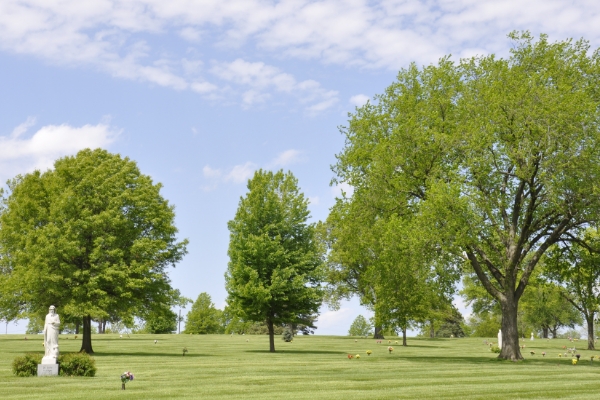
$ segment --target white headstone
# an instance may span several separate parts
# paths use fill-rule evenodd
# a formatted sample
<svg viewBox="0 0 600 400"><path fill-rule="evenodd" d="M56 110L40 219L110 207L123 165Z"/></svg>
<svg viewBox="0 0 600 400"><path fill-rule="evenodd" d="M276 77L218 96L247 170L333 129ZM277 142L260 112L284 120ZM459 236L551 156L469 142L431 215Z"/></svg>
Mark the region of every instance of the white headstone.
<svg viewBox="0 0 600 400"><path fill-rule="evenodd" d="M57 364L38 364L37 376L58 376L59 365Z"/></svg>
<svg viewBox="0 0 600 400"><path fill-rule="evenodd" d="M531 339L529 340L533 341L534 339L534 334L535 333L531 332Z"/></svg>
<svg viewBox="0 0 600 400"><path fill-rule="evenodd" d="M501 330L499 330L498 335L498 346L501 350L502 348L502 334Z"/></svg>

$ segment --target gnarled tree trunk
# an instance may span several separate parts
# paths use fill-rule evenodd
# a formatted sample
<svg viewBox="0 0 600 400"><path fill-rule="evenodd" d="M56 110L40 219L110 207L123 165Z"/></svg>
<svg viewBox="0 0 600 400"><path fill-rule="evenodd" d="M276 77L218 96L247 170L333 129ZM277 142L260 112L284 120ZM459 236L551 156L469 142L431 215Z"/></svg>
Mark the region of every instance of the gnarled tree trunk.
<svg viewBox="0 0 600 400"><path fill-rule="evenodd" d="M407 346L407 331L406 327L402 327L402 331L403 341L402 345L405 346Z"/></svg>

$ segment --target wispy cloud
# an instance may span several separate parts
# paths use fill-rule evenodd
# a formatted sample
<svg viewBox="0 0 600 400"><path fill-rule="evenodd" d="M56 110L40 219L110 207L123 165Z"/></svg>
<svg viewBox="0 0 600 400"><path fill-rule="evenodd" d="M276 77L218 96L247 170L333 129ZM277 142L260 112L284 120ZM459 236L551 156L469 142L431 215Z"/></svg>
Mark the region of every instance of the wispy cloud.
<svg viewBox="0 0 600 400"><path fill-rule="evenodd" d="M363 106L365 104L369 101L369 97L363 94L360 94L350 97L349 102L353 105L359 107Z"/></svg>
<svg viewBox="0 0 600 400"><path fill-rule="evenodd" d="M203 176L212 184L204 186L205 190L214 190L219 183L230 183L237 184L244 183L253 176L254 172L259 168L258 164L249 161L243 164L239 164L232 167L223 169L219 168L214 168L208 165L203 167ZM264 169L273 169L288 166L301 160L302 154L299 150L290 149L280 153L272 160L264 165ZM315 204L318 204L318 198L315 198Z"/></svg>
<svg viewBox="0 0 600 400"><path fill-rule="evenodd" d="M74 127L67 124L43 126L32 135L26 134L35 124L35 119L30 117L27 121L14 128L9 136L0 136L0 179L5 180L17 174L30 172L36 169L44 170L52 167L55 160L66 155L71 155L84 148L104 148L114 142L121 131L103 123L95 125L86 125L79 127Z"/></svg>
<svg viewBox="0 0 600 400"><path fill-rule="evenodd" d="M528 29L535 33L545 32L555 39L586 37L595 46L600 45L600 3L588 0L532 0L525 2L514 0L483 1L473 0L454 1L440 0L283 0L275 2L268 0L192 0L173 2L154 0L5 0L0 2L0 50L32 55L53 63L73 67L87 66L120 78L135 80L179 90L192 90L210 99L226 98L224 85L231 85L243 106L247 107L269 101L278 96L290 95L298 99L308 113L318 113L332 108L338 101L337 91L324 88L309 77L300 79L285 71L285 60L315 60L324 65L338 65L346 68L398 70L412 61L427 63L436 61L440 56L451 53L458 57L494 52L504 54L508 49L506 34L513 29ZM201 56L200 63L212 63L212 70L190 72L187 52L191 45L198 55L211 51L222 58ZM167 54L152 41L157 37L183 42ZM263 58L250 61L230 55L241 49Z"/></svg>

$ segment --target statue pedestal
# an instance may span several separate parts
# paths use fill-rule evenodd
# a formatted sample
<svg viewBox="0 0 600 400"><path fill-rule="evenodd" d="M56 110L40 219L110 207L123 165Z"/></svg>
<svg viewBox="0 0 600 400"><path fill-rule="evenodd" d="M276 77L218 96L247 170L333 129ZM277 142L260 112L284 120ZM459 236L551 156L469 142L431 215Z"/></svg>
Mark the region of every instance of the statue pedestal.
<svg viewBox="0 0 600 400"><path fill-rule="evenodd" d="M57 364L57 360L56 357L50 356L45 356L42 358L41 365L46 365Z"/></svg>
<svg viewBox="0 0 600 400"><path fill-rule="evenodd" d="M58 372L59 368L58 364L54 363L55 364L38 364L37 376L58 376Z"/></svg>

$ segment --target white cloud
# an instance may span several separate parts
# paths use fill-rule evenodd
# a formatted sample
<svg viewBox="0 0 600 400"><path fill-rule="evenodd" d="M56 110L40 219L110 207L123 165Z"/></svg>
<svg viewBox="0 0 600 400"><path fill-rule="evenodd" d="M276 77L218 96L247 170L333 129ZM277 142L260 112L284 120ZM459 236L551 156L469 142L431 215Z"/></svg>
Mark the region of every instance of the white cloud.
<svg viewBox="0 0 600 400"><path fill-rule="evenodd" d="M249 62L242 59L237 59L232 62L225 62L215 63L211 69L212 74L223 80L252 88L243 93L243 105L248 106L264 102L271 96L265 91L274 90L278 92L294 95L303 103L310 114L314 114L324 111L338 102L338 92L322 88L320 84L312 79L299 82L290 74L283 72L276 67L260 62Z"/></svg>
<svg viewBox="0 0 600 400"><path fill-rule="evenodd" d="M231 170L225 177L225 181L231 181L234 183L245 183L248 179L252 177L257 167L255 163L249 162L242 165L238 165L234 166Z"/></svg>
<svg viewBox="0 0 600 400"><path fill-rule="evenodd" d="M477 0L319 0L227 0L193 0L166 2L162 0L5 0L0 2L0 50L31 55L59 65L92 67L116 77L150 83L178 90L193 90L213 100L219 84L200 75L201 69L191 68L186 59L190 43L198 54L206 54L208 49L228 55L239 50L283 63L287 60L316 60L324 65L333 64L345 67L397 70L414 61L420 64L434 62L443 55L452 53L457 57L494 52L504 55L508 50L507 32L516 29L528 29L535 33L544 32L557 39L586 37L595 48L600 44L600 2L588 0L532 0L525 2L514 0L483 1ZM214 78L232 84L243 105L248 106L270 100L274 93L292 95L300 100L310 114L331 108L337 101L337 93L320 87L312 88L281 68L261 61L249 62L238 58L233 61L215 60ZM182 41L183 46L174 46L166 56L164 46L153 42L156 37Z"/></svg>
<svg viewBox="0 0 600 400"><path fill-rule="evenodd" d="M0 164L1 178L4 180L17 174L30 172L35 169L45 170L52 167L55 160L66 155L71 155L85 148L104 148L111 144L119 135L120 131L111 127L107 124L87 125L75 127L66 124L58 125L49 125L42 127L29 137L26 136L27 132L35 123L35 119L29 117L26 122L16 127L9 136L0 136Z"/></svg>
<svg viewBox="0 0 600 400"><path fill-rule="evenodd" d="M301 156L301 152L295 149L291 149L285 151L281 153L271 162L267 168L271 168L284 167L299 161Z"/></svg>
<svg viewBox="0 0 600 400"><path fill-rule="evenodd" d="M204 177L209 178L219 178L222 174L222 172L218 169L214 169L207 165L203 167L203 173Z"/></svg>
<svg viewBox="0 0 600 400"><path fill-rule="evenodd" d="M191 27L188 27L184 28L179 31L179 35L184 39L190 42L199 42L201 39L201 31L197 29L195 29Z"/></svg>
<svg viewBox="0 0 600 400"><path fill-rule="evenodd" d="M360 107L367 103L370 99L369 97L363 94L359 94L354 96L350 97L349 102L355 106Z"/></svg>

